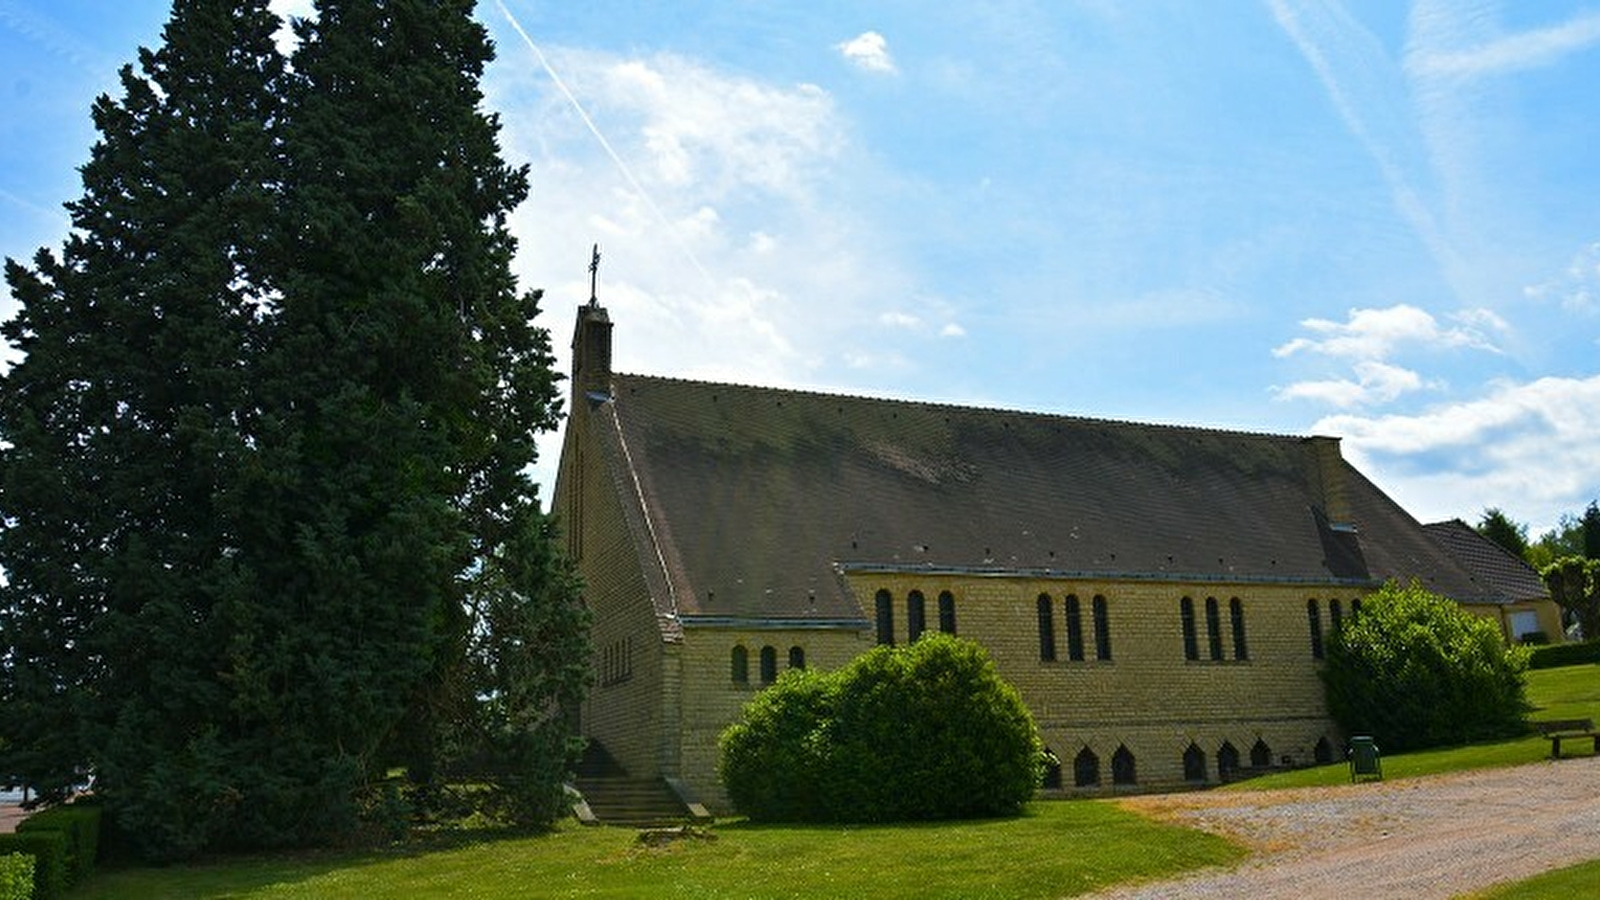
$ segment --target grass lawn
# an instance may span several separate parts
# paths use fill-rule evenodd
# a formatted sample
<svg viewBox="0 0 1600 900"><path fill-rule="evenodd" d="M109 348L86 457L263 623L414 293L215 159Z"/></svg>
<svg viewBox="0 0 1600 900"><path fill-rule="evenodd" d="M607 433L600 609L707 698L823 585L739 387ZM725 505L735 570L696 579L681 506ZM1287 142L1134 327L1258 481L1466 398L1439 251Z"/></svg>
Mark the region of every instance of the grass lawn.
<svg viewBox="0 0 1600 900"><path fill-rule="evenodd" d="M1383 772L1386 779L1417 777L1461 770L1517 765L1547 759L1550 747L1549 740L1533 735L1499 741L1382 757ZM1528 698L1533 707L1529 720L1588 718L1600 723L1600 665L1587 664L1527 672ZM1340 764L1286 772L1235 783L1223 790L1255 790L1348 783L1348 766ZM1589 742L1577 741L1564 744L1563 753L1576 755L1589 752Z"/></svg>
<svg viewBox="0 0 1600 900"><path fill-rule="evenodd" d="M717 825L708 840L685 840L662 850L640 848L633 830L565 825L544 836L482 841L430 852L301 855L221 861L202 865L103 871L71 894L71 898L249 898L576 897L593 898L672 897L1056 897L1086 892L1115 882L1155 879L1198 867L1234 863L1245 851L1221 839L1148 821L1102 801L1035 802L1022 817L1006 820L885 827L755 826L738 822Z"/></svg>
<svg viewBox="0 0 1600 900"><path fill-rule="evenodd" d="M1564 900L1569 898L1592 897L1600 890L1600 859L1543 874L1527 880L1498 887L1472 896L1476 900Z"/></svg>

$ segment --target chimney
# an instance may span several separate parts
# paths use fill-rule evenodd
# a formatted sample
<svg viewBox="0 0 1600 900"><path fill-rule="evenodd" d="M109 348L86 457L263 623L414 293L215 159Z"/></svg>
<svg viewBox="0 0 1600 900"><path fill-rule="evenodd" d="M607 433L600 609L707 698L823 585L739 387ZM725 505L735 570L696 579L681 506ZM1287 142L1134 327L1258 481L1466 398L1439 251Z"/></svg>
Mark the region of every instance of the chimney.
<svg viewBox="0 0 1600 900"><path fill-rule="evenodd" d="M572 345L572 384L574 409L581 398L593 403L611 399L611 324L606 310L592 299L579 307Z"/></svg>
<svg viewBox="0 0 1600 900"><path fill-rule="evenodd" d="M1322 501L1322 511L1330 526L1337 531L1355 531L1348 493L1346 469L1340 448L1340 437L1312 436L1304 440L1312 455L1312 468L1315 478L1314 484L1319 490Z"/></svg>

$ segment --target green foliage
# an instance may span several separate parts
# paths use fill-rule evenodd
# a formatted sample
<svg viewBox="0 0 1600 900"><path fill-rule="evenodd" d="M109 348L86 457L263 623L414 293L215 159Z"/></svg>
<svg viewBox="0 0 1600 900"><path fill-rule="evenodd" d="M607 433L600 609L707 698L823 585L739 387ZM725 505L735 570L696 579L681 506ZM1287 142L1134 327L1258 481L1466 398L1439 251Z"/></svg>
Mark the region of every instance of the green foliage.
<svg viewBox="0 0 1600 900"><path fill-rule="evenodd" d="M15 852L0 854L0 900L30 900L34 893L34 875L35 859L31 856Z"/></svg>
<svg viewBox="0 0 1600 900"><path fill-rule="evenodd" d="M1032 718L1015 689L1003 680L980 645L933 632L907 648L878 647L833 674L791 673L748 704L744 717L726 730L721 739L720 771L735 807L753 819L780 821L896 821L1014 815L1038 786L1043 752Z"/></svg>
<svg viewBox="0 0 1600 900"><path fill-rule="evenodd" d="M1542 570L1563 556L1584 556L1585 529L1583 520L1571 514L1564 514L1559 518L1557 527L1546 532L1530 545L1526 558L1536 570Z"/></svg>
<svg viewBox="0 0 1600 900"><path fill-rule="evenodd" d="M70 867L70 879L75 882L86 878L94 871L99 855L102 808L94 803L76 803L48 808L30 815L17 826L17 833L58 832L67 837L67 854Z"/></svg>
<svg viewBox="0 0 1600 900"><path fill-rule="evenodd" d="M1589 663L1600 663L1600 639L1581 642L1575 642L1542 646L1533 649L1529 659L1528 669L1533 670L1558 668Z"/></svg>
<svg viewBox="0 0 1600 900"><path fill-rule="evenodd" d="M1591 561L1600 560L1600 503L1592 501L1586 508L1582 518L1583 534L1583 552L1585 557Z"/></svg>
<svg viewBox="0 0 1600 900"><path fill-rule="evenodd" d="M1524 559L1528 552L1528 529L1526 524L1514 522L1504 512L1497 508L1490 508L1485 510L1482 518L1476 528L1479 533L1520 559Z"/></svg>
<svg viewBox="0 0 1600 900"><path fill-rule="evenodd" d="M33 897L37 900L55 900L63 895L72 882L72 871L68 836L61 831L42 831L0 834L0 856L17 853L31 857L33 864Z"/></svg>
<svg viewBox="0 0 1600 900"><path fill-rule="evenodd" d="M1566 556L1555 561L1540 572L1553 601L1576 620L1585 638L1592 640L1600 637L1600 560L1588 559L1576 556Z"/></svg>
<svg viewBox="0 0 1600 900"><path fill-rule="evenodd" d="M1347 734L1371 734L1387 754L1518 734L1524 728L1526 647L1505 647L1499 631L1491 621L1471 615L1450 600L1431 593L1416 584L1404 587L1391 583L1364 599L1361 615L1348 619L1329 647L1324 677L1329 712Z"/></svg>
<svg viewBox="0 0 1600 900"><path fill-rule="evenodd" d="M8 260L5 274L21 310L3 332L23 357L0 378L0 699L0 770L59 802L87 769L118 830L150 859L180 859L213 849L301 845L347 839L358 827L363 800L397 763L431 786L466 752L495 759L495 788L473 794L518 824L548 824L570 756L572 715L587 682L583 610L530 477L536 432L554 427L559 414L549 335L535 324L539 295L516 288L507 216L528 194L526 173L499 160L497 121L480 110L479 80L493 51L469 1L320 0L289 65L278 48L269 0L176 0L161 46L121 72L121 97L95 103L96 143L61 257L41 250L30 267Z"/></svg>

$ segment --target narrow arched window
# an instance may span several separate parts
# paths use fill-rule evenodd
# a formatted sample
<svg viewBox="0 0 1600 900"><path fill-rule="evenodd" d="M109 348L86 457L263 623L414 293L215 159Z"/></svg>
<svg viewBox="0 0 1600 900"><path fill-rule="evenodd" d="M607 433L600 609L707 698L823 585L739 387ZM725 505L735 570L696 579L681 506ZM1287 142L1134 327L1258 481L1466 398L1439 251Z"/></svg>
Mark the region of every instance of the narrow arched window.
<svg viewBox="0 0 1600 900"><path fill-rule="evenodd" d="M1359 616L1361 611L1361 600L1358 598L1351 600L1351 614L1352 618Z"/></svg>
<svg viewBox="0 0 1600 900"><path fill-rule="evenodd" d="M1258 738L1251 750L1250 755L1251 766L1255 768L1264 768L1270 766L1272 762L1272 755L1269 746L1265 744L1264 740Z"/></svg>
<svg viewBox="0 0 1600 900"><path fill-rule="evenodd" d="M1123 785L1137 784L1135 757L1125 745L1120 745L1112 759L1112 775L1114 784Z"/></svg>
<svg viewBox="0 0 1600 900"><path fill-rule="evenodd" d="M1079 601L1076 595L1068 595L1065 600L1066 627L1068 644L1068 658L1073 661L1082 661L1084 657L1084 645L1082 613Z"/></svg>
<svg viewBox="0 0 1600 900"><path fill-rule="evenodd" d="M1062 768L1059 760L1049 748L1044 749L1044 770L1041 785L1044 789L1060 789L1062 785Z"/></svg>
<svg viewBox="0 0 1600 900"><path fill-rule="evenodd" d="M907 597L907 613L908 643L915 643L921 635L925 629L925 604L924 595L919 591L913 589Z"/></svg>
<svg viewBox="0 0 1600 900"><path fill-rule="evenodd" d="M1056 651L1053 621L1053 602L1049 594L1040 594L1037 599L1037 607L1039 646L1039 653L1041 661L1054 661L1056 657Z"/></svg>
<svg viewBox="0 0 1600 900"><path fill-rule="evenodd" d="M1314 598L1307 601L1307 614L1313 659L1325 659L1325 652L1318 601Z"/></svg>
<svg viewBox="0 0 1600 900"><path fill-rule="evenodd" d="M1217 752L1217 764L1219 780L1226 781L1238 770L1240 757L1238 751L1231 742L1225 741Z"/></svg>
<svg viewBox="0 0 1600 900"><path fill-rule="evenodd" d="M797 645L791 647L788 652L788 666L792 669L805 669L806 665L805 660L805 650L801 647Z"/></svg>
<svg viewBox="0 0 1600 900"><path fill-rule="evenodd" d="M956 628L956 620L955 599L952 593L948 591L942 591L938 598L939 630L944 633L953 635L957 633Z"/></svg>
<svg viewBox="0 0 1600 900"><path fill-rule="evenodd" d="M879 590L875 597L876 637L878 645L894 645L892 597L887 590Z"/></svg>
<svg viewBox="0 0 1600 900"><path fill-rule="evenodd" d="M1108 605L1106 598L1098 595L1092 599L1092 611L1094 627L1094 634L1097 659L1109 662L1112 658Z"/></svg>
<svg viewBox="0 0 1600 900"><path fill-rule="evenodd" d="M1204 753L1197 745L1192 742L1185 751L1182 758L1184 779L1190 782L1204 782L1206 778L1206 762Z"/></svg>
<svg viewBox="0 0 1600 900"><path fill-rule="evenodd" d="M1231 629L1233 643L1234 659L1243 661L1248 659L1248 650L1246 636L1244 613L1242 601L1236 597L1229 600Z"/></svg>
<svg viewBox="0 0 1600 900"><path fill-rule="evenodd" d="M1313 750L1313 755L1314 761L1318 764L1328 764L1334 761L1333 747L1325 735L1318 740Z"/></svg>
<svg viewBox="0 0 1600 900"><path fill-rule="evenodd" d="M1341 627L1343 617L1342 612L1341 601L1337 599L1330 599L1329 606L1331 628L1334 634L1337 634Z"/></svg>
<svg viewBox="0 0 1600 900"><path fill-rule="evenodd" d="M775 681L777 677L777 662L776 651L771 645L762 647L760 654L760 677L763 684L769 684Z"/></svg>
<svg viewBox="0 0 1600 900"><path fill-rule="evenodd" d="M1224 659L1223 642L1221 631L1219 607L1218 601L1213 597L1208 597L1205 602L1205 615L1206 619L1209 655L1212 661L1220 661Z"/></svg>
<svg viewBox="0 0 1600 900"><path fill-rule="evenodd" d="M1074 782L1077 787L1096 786L1100 784L1099 760L1096 754L1086 746L1076 755L1074 762Z"/></svg>
<svg viewBox="0 0 1600 900"><path fill-rule="evenodd" d="M731 657L731 680L737 684L747 684L749 680L749 669L748 652L743 645L737 645L732 648Z"/></svg>
<svg viewBox="0 0 1600 900"><path fill-rule="evenodd" d="M1180 615L1185 659L1192 661L1199 660L1199 655L1195 614L1193 600L1185 595L1180 601Z"/></svg>

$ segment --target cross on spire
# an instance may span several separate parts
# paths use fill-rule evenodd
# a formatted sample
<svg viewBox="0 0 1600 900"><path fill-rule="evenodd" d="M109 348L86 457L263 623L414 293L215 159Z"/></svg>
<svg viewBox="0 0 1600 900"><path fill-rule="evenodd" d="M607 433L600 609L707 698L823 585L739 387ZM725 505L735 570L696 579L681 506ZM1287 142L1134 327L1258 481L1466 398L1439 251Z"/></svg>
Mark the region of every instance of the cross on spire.
<svg viewBox="0 0 1600 900"><path fill-rule="evenodd" d="M591 273L591 295L589 299L590 306L598 305L596 292L598 271L601 255L598 249L598 244L596 243L593 248L592 259L587 270Z"/></svg>

